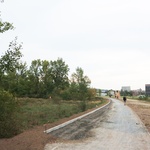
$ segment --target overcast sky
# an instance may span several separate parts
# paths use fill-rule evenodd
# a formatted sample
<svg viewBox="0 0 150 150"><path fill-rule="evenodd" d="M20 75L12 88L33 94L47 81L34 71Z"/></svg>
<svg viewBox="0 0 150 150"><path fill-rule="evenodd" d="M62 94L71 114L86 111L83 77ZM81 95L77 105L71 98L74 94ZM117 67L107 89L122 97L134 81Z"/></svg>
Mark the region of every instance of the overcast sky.
<svg viewBox="0 0 150 150"><path fill-rule="evenodd" d="M120 90L122 86L131 86L132 91L133 90L141 88L145 91L145 84L150 83L150 6L150 0L68 0L5 0L5 2L0 4L1 16L2 20L11 22L15 26L15 30L6 32L0 35L0 55L4 54L8 47L10 41L14 40L17 35L18 39L18 42L23 42L23 48L21 51L25 57L21 58L30 66L31 61L36 59L47 60L57 60L58 58L62 58L70 68L70 75L77 69L75 68L80 67L84 70L84 74L88 76L92 82L90 87L105 89L109 89Z"/></svg>

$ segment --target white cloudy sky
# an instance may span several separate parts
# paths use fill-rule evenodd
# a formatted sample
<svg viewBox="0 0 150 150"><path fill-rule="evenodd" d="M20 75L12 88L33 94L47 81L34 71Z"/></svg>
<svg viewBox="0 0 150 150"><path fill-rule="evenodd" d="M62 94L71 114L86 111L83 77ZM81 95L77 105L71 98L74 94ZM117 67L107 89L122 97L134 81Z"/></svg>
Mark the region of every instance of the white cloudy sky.
<svg viewBox="0 0 150 150"><path fill-rule="evenodd" d="M150 0L68 0L5 0L5 2L0 4L1 16L2 20L12 22L16 28L14 31L9 31L0 35L0 55L4 54L8 47L9 42L13 40L17 35L18 39L18 42L23 42L23 48L22 52L24 56L22 60L26 61L30 66L31 61L36 59L47 60L57 60L58 57L63 59L69 66L71 75L77 67L81 67L84 71L84 74L88 76L92 81L91 86L96 88L120 90L122 86L131 86L131 90L142 88L144 91L146 83L150 83L150 27Z"/></svg>

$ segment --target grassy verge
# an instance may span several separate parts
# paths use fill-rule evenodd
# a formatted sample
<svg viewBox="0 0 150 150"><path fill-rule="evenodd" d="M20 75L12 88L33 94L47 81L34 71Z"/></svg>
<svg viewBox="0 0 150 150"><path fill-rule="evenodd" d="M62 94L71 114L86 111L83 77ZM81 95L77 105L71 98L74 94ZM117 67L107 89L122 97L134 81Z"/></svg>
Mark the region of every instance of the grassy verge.
<svg viewBox="0 0 150 150"><path fill-rule="evenodd" d="M63 118L69 117L75 114L77 114L83 111L83 107L85 109L84 111L88 110L89 109L97 107L103 105L107 103L107 100L102 98L100 100L88 101L84 103L80 101L59 101L61 102L57 104L53 103L50 99L38 99L24 98L20 98L22 99L18 99L20 107L21 107L20 116L22 124L22 130L25 130L31 128L35 126L40 125L47 123L51 123ZM84 104L84 107L83 106Z"/></svg>
<svg viewBox="0 0 150 150"><path fill-rule="evenodd" d="M139 96L131 96L133 97L128 97L129 99L138 100L149 102L150 102L150 97L143 96L145 97Z"/></svg>

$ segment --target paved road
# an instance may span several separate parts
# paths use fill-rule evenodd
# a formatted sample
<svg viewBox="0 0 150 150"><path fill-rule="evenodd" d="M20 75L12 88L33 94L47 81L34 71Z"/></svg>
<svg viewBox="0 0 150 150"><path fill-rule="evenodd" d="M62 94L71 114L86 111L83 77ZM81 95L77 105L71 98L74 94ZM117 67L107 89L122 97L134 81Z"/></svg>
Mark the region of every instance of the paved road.
<svg viewBox="0 0 150 150"><path fill-rule="evenodd" d="M111 108L108 112L106 118L101 122L97 128L92 129L93 136L85 140L82 140L82 142L66 143L60 143L48 144L45 146L45 150L150 150L150 136L140 120L134 112L127 106L126 106L121 102L117 100L113 99L111 99L113 103L112 107Z"/></svg>

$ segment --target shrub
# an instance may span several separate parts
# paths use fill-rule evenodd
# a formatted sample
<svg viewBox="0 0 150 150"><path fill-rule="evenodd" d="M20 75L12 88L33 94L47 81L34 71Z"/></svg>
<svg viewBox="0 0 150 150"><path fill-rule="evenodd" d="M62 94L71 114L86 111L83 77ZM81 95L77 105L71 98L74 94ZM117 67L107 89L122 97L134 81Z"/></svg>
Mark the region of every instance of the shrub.
<svg viewBox="0 0 150 150"><path fill-rule="evenodd" d="M86 107L86 103L85 100L84 100L80 102L79 105L80 110L83 112L85 111L87 106Z"/></svg>
<svg viewBox="0 0 150 150"><path fill-rule="evenodd" d="M138 98L140 100L148 100L148 97L144 95L139 95Z"/></svg>
<svg viewBox="0 0 150 150"><path fill-rule="evenodd" d="M19 121L17 115L18 110L18 106L17 102L13 96L13 95L8 92L4 91L5 90L0 90L0 138L12 137L13 136L19 133Z"/></svg>

